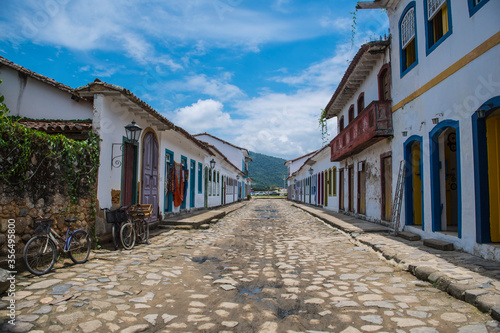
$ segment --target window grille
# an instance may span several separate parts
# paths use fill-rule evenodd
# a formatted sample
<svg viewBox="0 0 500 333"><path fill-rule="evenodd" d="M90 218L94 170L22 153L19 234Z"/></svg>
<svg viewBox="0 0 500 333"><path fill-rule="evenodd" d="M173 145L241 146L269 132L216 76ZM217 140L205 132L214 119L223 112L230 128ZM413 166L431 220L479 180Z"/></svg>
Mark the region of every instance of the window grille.
<svg viewBox="0 0 500 333"><path fill-rule="evenodd" d="M411 7L406 13L401 23L402 48L404 49L415 37L415 22L414 17L415 13L415 8ZM428 1L431 2L433 1Z"/></svg>
<svg viewBox="0 0 500 333"><path fill-rule="evenodd" d="M446 1L447 0L427 0L428 16L428 20L431 20L436 14L440 9Z"/></svg>

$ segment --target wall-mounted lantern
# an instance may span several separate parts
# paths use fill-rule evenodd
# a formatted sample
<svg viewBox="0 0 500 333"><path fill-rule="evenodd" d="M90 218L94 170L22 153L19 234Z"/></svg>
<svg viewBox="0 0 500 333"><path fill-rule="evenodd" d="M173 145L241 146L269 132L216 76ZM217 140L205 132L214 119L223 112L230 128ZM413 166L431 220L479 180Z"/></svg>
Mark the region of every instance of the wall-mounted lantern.
<svg viewBox="0 0 500 333"><path fill-rule="evenodd" d="M313 168L312 167L308 170L310 175L312 176L314 172Z"/></svg>
<svg viewBox="0 0 500 333"><path fill-rule="evenodd" d="M138 125L136 124L134 120L133 119L132 123L125 126L126 137L130 143L134 144L138 142L142 128Z"/></svg>
<svg viewBox="0 0 500 333"><path fill-rule="evenodd" d="M132 123L125 126L125 132L127 140L127 143L134 144L138 142L142 128L138 125L137 125L133 119ZM120 168L123 162L118 158L122 158L123 154L117 156L113 156L114 147L118 145L120 150L122 153L125 147L125 144L121 143L112 143L112 152L111 167Z"/></svg>
<svg viewBox="0 0 500 333"><path fill-rule="evenodd" d="M210 169L214 169L216 164L216 162L213 158L209 163L210 163Z"/></svg>

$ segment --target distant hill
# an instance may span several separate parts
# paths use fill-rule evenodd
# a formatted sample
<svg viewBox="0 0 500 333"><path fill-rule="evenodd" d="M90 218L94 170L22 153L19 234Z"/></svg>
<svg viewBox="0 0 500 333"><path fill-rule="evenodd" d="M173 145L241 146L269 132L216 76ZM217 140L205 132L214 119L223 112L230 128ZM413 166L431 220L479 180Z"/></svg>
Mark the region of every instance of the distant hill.
<svg viewBox="0 0 500 333"><path fill-rule="evenodd" d="M252 188L255 190L263 190L274 186L283 187L284 183L283 179L287 176L287 167L283 164L287 161L285 159L279 158L257 153L250 151L249 155L252 160L249 164L249 177L252 178Z"/></svg>

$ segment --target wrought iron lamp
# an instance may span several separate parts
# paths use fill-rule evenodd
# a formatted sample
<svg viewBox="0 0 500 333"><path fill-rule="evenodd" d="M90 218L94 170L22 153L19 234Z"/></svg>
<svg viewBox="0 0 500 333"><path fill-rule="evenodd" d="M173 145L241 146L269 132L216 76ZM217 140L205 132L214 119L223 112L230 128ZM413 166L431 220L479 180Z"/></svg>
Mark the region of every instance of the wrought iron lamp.
<svg viewBox="0 0 500 333"><path fill-rule="evenodd" d="M313 168L312 167L308 170L310 175L312 176L314 172Z"/></svg>
<svg viewBox="0 0 500 333"><path fill-rule="evenodd" d="M127 143L134 144L138 142L142 128L138 125L137 125L133 119L132 123L125 126L125 130L127 141ZM119 159L123 156L123 152L125 147L125 143L112 143L112 152L111 167L120 168L123 162ZM119 148L122 154L117 156L113 156L114 148L115 146L119 146Z"/></svg>
<svg viewBox="0 0 500 333"><path fill-rule="evenodd" d="M216 162L213 158L209 163L210 163L210 169L214 169L216 164Z"/></svg>

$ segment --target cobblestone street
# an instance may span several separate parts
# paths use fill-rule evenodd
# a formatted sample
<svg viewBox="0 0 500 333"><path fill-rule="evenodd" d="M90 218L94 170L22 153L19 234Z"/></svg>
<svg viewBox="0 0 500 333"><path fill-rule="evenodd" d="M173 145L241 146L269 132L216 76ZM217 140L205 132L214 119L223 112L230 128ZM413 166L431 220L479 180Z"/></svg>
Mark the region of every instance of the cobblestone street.
<svg viewBox="0 0 500 333"><path fill-rule="evenodd" d="M389 263L367 247L355 243L349 236L294 207L287 200L250 200L244 207L229 214L208 229L178 230L166 231L151 238L151 245L140 245L129 251L94 250L89 261L82 265L60 265L46 276L34 277L26 272L17 276L17 325L11 326L4 321L1 328L15 332L222 332L376 332L475 332L500 332L499 323L467 303L456 299ZM4 297L1 304L0 318L6 318L8 298Z"/></svg>

